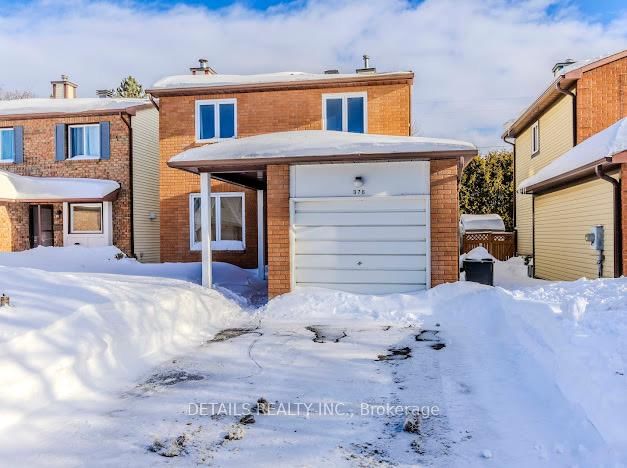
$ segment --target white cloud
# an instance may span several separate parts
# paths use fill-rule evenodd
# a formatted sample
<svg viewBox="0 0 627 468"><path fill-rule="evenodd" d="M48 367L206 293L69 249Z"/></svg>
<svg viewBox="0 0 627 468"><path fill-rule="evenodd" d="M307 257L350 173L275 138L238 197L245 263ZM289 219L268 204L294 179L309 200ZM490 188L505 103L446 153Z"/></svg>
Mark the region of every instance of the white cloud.
<svg viewBox="0 0 627 468"><path fill-rule="evenodd" d="M550 18L544 11L551 1L512 2L505 0L429 0L413 5L400 0L310 1L295 8L281 7L261 12L237 6L215 12L201 7L178 6L165 10L150 9L133 3L121 3L47 0L28 4L24 8L0 11L0 87L32 90L39 95L48 95L48 82L64 72L80 85L81 96L93 95L96 88L115 87L121 78L131 73L147 86L167 74L185 73L198 57L207 57L214 68L223 73L249 73L288 70L319 71L330 67L350 71L361 63L361 54L368 53L379 70L411 69L416 73L413 114L416 128L426 135L466 138L483 147L502 145L499 136L501 125L528 104L550 82L553 62L566 57L583 58L619 50L627 43L627 13L608 24L587 22L567 0Z"/></svg>

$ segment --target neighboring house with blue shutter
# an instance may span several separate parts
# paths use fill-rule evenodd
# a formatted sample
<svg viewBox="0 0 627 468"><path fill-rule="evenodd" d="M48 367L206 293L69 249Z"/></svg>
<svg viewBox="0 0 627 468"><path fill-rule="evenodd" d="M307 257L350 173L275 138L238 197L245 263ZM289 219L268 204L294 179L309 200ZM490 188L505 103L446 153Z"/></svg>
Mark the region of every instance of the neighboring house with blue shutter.
<svg viewBox="0 0 627 468"><path fill-rule="evenodd" d="M73 245L96 246L116 245L125 252L145 261L159 261L159 195L158 112L147 99L93 98L76 98L76 85L63 76L61 80L52 82L51 98L0 101L0 251L18 251L40 246L62 246Z"/></svg>

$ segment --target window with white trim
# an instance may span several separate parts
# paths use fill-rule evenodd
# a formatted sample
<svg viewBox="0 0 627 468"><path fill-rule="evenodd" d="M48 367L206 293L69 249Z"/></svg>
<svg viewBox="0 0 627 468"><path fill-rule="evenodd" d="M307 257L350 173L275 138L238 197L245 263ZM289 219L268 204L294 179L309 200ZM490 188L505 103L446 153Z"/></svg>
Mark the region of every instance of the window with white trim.
<svg viewBox="0 0 627 468"><path fill-rule="evenodd" d="M211 249L218 250L236 251L245 249L245 194L241 192L217 192L211 194ZM202 250L201 214L201 197L199 193L190 194L190 250Z"/></svg>
<svg viewBox="0 0 627 468"><path fill-rule="evenodd" d="M540 121L537 121L532 125L531 130L531 147L532 155L534 155L539 152L540 146L539 122Z"/></svg>
<svg viewBox="0 0 627 468"><path fill-rule="evenodd" d="M103 234L103 207L102 203L71 203L69 206L69 234Z"/></svg>
<svg viewBox="0 0 627 468"><path fill-rule="evenodd" d="M323 129L328 130L340 131L358 133L367 133L367 92L362 92L358 93L322 94Z"/></svg>
<svg viewBox="0 0 627 468"><path fill-rule="evenodd" d="M0 128L0 162L15 162L15 132L13 128Z"/></svg>
<svg viewBox="0 0 627 468"><path fill-rule="evenodd" d="M223 99L221 100L202 100L196 101L195 121L197 142L206 142L237 137L237 104L236 99Z"/></svg>
<svg viewBox="0 0 627 468"><path fill-rule="evenodd" d="M100 136L100 124L88 124L86 125L68 125L68 158L100 158L101 153Z"/></svg>

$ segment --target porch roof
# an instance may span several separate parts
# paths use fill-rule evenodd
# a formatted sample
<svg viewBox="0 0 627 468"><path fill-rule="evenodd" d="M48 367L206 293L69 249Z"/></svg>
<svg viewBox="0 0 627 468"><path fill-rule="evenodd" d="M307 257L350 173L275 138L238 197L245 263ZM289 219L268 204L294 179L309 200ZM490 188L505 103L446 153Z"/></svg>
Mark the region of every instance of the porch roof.
<svg viewBox="0 0 627 468"><path fill-rule="evenodd" d="M45 203L58 202L91 202L112 201L116 199L120 188L120 183L110 180L79 178L41 177L23 176L6 171L0 170L0 201L11 202Z"/></svg>
<svg viewBox="0 0 627 468"><path fill-rule="evenodd" d="M621 163L627 162L627 116L607 128L593 135L557 158L532 176L522 181L517 187L517 191L523 193L536 193L595 174L595 169L598 165L609 166L609 169Z"/></svg>
<svg viewBox="0 0 627 468"><path fill-rule="evenodd" d="M326 162L411 159L471 158L477 155L477 149L473 144L456 140L419 137L379 135L317 130L306 130L271 133L227 140L190 149L172 157L168 162L169 166L195 172L234 172L238 170L261 170L268 164Z"/></svg>

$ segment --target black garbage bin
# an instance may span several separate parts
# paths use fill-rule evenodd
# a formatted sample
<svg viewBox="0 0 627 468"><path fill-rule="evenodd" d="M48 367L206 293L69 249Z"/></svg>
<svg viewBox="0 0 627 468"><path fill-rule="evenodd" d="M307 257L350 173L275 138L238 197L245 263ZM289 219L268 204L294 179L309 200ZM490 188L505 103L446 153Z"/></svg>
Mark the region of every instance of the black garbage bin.
<svg viewBox="0 0 627 468"><path fill-rule="evenodd" d="M465 272L465 277L466 281L471 281L487 285L493 286L494 268L494 263L493 259L465 259L463 262L463 268Z"/></svg>

